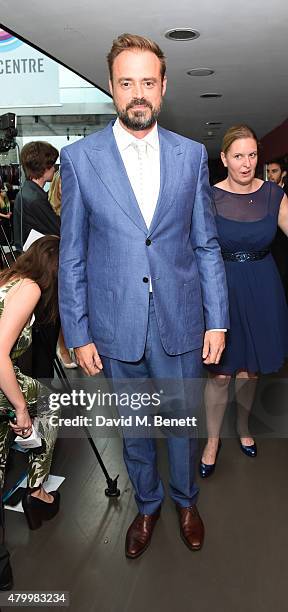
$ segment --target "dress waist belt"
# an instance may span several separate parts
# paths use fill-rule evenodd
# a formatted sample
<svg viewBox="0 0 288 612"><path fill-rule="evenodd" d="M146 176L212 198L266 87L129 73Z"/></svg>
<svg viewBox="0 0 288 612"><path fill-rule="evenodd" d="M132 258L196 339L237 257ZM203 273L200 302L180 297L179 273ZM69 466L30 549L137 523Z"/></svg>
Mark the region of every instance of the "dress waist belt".
<svg viewBox="0 0 288 612"><path fill-rule="evenodd" d="M263 251L253 252L245 252L241 251L237 252L223 252L222 250L222 256L224 260L236 262L240 262L251 261L260 260L266 257L270 252L270 250L261 250Z"/></svg>

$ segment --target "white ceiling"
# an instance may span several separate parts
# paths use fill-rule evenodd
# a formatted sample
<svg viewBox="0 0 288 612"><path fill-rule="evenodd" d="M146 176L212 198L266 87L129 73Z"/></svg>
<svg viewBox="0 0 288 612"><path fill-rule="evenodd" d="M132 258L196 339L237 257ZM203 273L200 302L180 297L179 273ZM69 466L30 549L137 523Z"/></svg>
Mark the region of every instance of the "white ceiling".
<svg viewBox="0 0 288 612"><path fill-rule="evenodd" d="M108 75L105 59L113 38L123 32L138 33L153 39L161 46L167 57L168 71L168 90L161 117L161 124L165 127L204 142L212 155L217 155L222 135L226 128L235 123L243 122L251 124L260 138L287 118L288 70L288 4L287 0L253 0L238 2L227 0L201 0L197 3L192 0L180 0L169 8L167 0L148 0L144 2L108 0L98 3L93 0L51 0L44 2L37 0L0 0L1 27L10 29L80 74L106 91ZM166 30L180 27L189 27L200 31L200 38L189 42L173 42L163 37ZM214 69L216 73L208 77L190 77L185 73L188 69L206 67ZM213 131L216 139L206 140L208 130L205 121L223 121L223 127ZM218 92L223 94L223 98L211 100L200 99L199 95L206 92Z"/></svg>

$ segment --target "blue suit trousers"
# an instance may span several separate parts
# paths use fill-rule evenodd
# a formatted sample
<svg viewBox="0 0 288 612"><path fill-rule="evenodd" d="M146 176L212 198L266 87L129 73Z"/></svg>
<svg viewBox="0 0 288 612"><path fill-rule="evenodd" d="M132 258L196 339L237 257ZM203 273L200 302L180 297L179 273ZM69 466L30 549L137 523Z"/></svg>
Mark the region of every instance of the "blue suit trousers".
<svg viewBox="0 0 288 612"><path fill-rule="evenodd" d="M105 376L111 379L115 390L117 386L117 379L153 379L154 382L158 380L176 379L185 383L185 379L199 379L202 374L202 366L201 349L194 350L180 355L167 355L161 343L152 295L150 295L149 315L146 345L143 357L138 362L126 362L101 356ZM124 459L130 479L135 491L135 498L140 514L153 514L161 504L164 498L164 488L158 472L157 462L156 439L151 437L140 438L136 437L129 437L124 433ZM183 508L196 503L199 489L195 483L195 467L197 448L197 436L185 435L185 436L169 434L167 438L170 477L169 490L172 499Z"/></svg>

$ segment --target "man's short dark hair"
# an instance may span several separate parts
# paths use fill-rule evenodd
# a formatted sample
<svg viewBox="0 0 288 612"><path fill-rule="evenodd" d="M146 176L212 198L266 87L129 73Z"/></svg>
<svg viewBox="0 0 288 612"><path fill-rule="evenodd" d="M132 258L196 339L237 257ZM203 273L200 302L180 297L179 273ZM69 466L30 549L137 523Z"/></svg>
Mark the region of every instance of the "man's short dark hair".
<svg viewBox="0 0 288 612"><path fill-rule="evenodd" d="M38 179L42 177L46 170L51 168L56 163L59 153L57 149L47 142L37 141L33 141L26 144L22 149L20 157L26 178L33 179Z"/></svg>
<svg viewBox="0 0 288 612"><path fill-rule="evenodd" d="M271 164L275 164L279 165L280 169L281 169L281 173L287 170L286 164L284 160L281 158L275 158L266 162L267 166Z"/></svg>

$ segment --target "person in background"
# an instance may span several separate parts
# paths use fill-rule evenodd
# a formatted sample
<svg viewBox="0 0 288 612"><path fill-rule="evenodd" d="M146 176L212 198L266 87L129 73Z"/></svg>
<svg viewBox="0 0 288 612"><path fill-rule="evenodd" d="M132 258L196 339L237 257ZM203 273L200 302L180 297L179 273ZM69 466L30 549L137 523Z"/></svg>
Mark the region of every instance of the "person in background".
<svg viewBox="0 0 288 612"><path fill-rule="evenodd" d="M235 376L235 395L237 406L237 428L241 451L253 459L257 454L256 444L249 431L248 421L255 395L257 380L260 373L271 373L279 370L288 354L288 311L282 286L270 248L278 226L288 235L288 200L282 189L275 183L263 181L255 177L258 151L257 139L252 129L245 125L230 127L223 139L221 158L228 173L227 178L212 188L214 199L216 224L226 270L230 311L230 329L227 333L226 347L219 364L206 366L210 373L205 392L208 438L200 464L200 475L204 478L213 474L220 445L219 435L223 417L228 401L228 387L232 376Z"/></svg>
<svg viewBox="0 0 288 612"><path fill-rule="evenodd" d="M57 171L56 171L51 182L48 194L48 199L53 209L57 216L60 216L61 212L61 178L59 170Z"/></svg>
<svg viewBox="0 0 288 612"><path fill-rule="evenodd" d="M44 191L45 184L52 181L55 171L55 164L59 154L57 149L47 142L36 141L25 144L21 151L20 158L26 179L15 199L14 208L14 242L17 249L22 250L23 245L26 241L31 230L33 229L43 234L60 235L60 220L50 205L47 192Z"/></svg>
<svg viewBox="0 0 288 612"><path fill-rule="evenodd" d="M10 219L12 215L10 208L10 204L9 199L5 190L0 190L0 218L6 219Z"/></svg>
<svg viewBox="0 0 288 612"><path fill-rule="evenodd" d="M284 160L280 159L273 159L267 163L267 176L268 180L274 182L282 188L288 196L287 173L287 169Z"/></svg>
<svg viewBox="0 0 288 612"><path fill-rule="evenodd" d="M18 357L26 351L31 342L32 336L33 312L37 313L39 323L54 322L58 316L58 272L59 238L55 236L46 236L34 242L25 254L21 255L11 267L0 274L0 489L4 485L5 468L10 446L16 433L24 438L29 436L32 430L33 418L37 416L39 432L44 441L39 455L36 449L30 449L29 454L28 487L23 498L23 509L30 528L35 529L41 526L43 520L47 520L55 516L59 508L59 495L57 491L47 493L43 485L49 474L57 432L57 428L50 425L50 418L53 413L47 401L47 392L38 381L23 374L15 363Z"/></svg>
<svg viewBox="0 0 288 612"><path fill-rule="evenodd" d="M61 211L61 177L59 171L56 171L51 182L50 188L48 194L48 198L51 205L56 214L60 217ZM59 336L58 338L57 355L64 367L68 369L73 369L78 367L76 362L71 356L71 351L66 348L63 335L62 328L60 328ZM72 351L74 356L73 349Z"/></svg>
<svg viewBox="0 0 288 612"><path fill-rule="evenodd" d="M275 239L271 247L271 251L279 271L284 288L287 302L288 304L288 239L283 231L278 227ZM282 159L276 158L267 163L267 176L268 180L273 182L283 189L284 193L288 194L287 173L286 165Z"/></svg>
<svg viewBox="0 0 288 612"><path fill-rule="evenodd" d="M35 230L45 235L60 235L60 218L55 213L48 200L48 193L44 191L45 184L52 181L55 171L55 164L59 154L57 149L47 142L33 141L24 145L20 157L26 178L23 186L16 197L14 205L13 223L14 229L14 243L17 249L21 250L31 230ZM54 362L60 326L60 319L44 326L38 327L36 318L36 323L33 327L32 358L32 377L50 380L54 377Z"/></svg>
<svg viewBox="0 0 288 612"><path fill-rule="evenodd" d="M6 234L8 240L11 241L11 223L10 218L11 220L12 213L10 209L10 202L5 189L1 189L0 192L0 244L7 246L5 235ZM4 263L3 259L2 252L0 252L0 267L2 268L4 267Z"/></svg>

